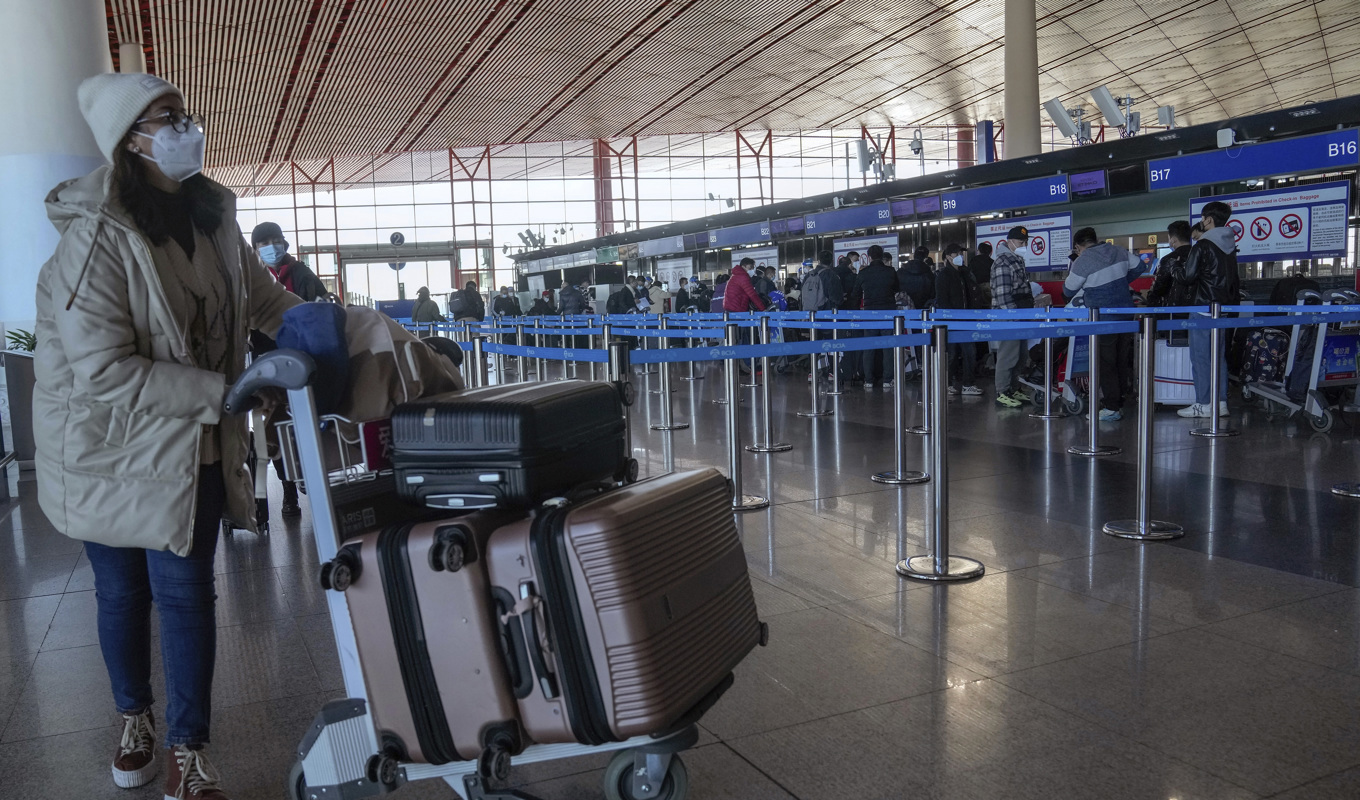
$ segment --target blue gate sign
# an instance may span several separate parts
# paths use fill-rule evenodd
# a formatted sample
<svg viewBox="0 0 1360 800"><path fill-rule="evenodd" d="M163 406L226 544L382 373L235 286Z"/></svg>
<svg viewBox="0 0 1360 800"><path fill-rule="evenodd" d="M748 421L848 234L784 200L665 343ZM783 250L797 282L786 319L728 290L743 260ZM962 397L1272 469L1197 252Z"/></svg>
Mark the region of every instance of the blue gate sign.
<svg viewBox="0 0 1360 800"><path fill-rule="evenodd" d="M771 227L769 221L762 221L742 225L718 229L709 231L709 247L729 247L737 245L771 241Z"/></svg>
<svg viewBox="0 0 1360 800"><path fill-rule="evenodd" d="M947 217L953 217L990 212L1026 208L1033 206L1069 202L1067 175L1058 175L1047 177L945 193L941 195L942 214Z"/></svg>
<svg viewBox="0 0 1360 800"><path fill-rule="evenodd" d="M887 201L871 205L847 207L830 211L805 215L805 229L808 234L825 234L888 225L892 222L891 206Z"/></svg>
<svg viewBox="0 0 1360 800"><path fill-rule="evenodd" d="M1149 190L1208 185L1258 177L1286 175L1309 170L1353 167L1360 162L1360 130L1353 128L1271 142L1234 147L1183 156L1149 160Z"/></svg>

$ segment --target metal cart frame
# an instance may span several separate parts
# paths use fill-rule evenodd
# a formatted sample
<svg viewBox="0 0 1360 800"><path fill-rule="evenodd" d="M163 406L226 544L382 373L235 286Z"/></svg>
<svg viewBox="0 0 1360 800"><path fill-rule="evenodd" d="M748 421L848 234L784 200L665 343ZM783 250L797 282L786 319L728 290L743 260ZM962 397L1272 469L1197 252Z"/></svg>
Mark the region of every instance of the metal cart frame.
<svg viewBox="0 0 1360 800"><path fill-rule="evenodd" d="M404 763L385 748L368 708L368 695L345 593L327 589L326 598L347 697L324 705L296 750L297 761L287 780L289 800L355 800L388 794L411 780L442 779L466 800L537 800L522 791L491 788L509 777L509 758L488 762L457 761L441 765ZM319 564L329 565L338 553L344 535L357 525L372 528L381 523L383 501L391 499L391 473L372 473L355 464L332 472L324 462L322 443L323 420L317 413L310 382L316 367L309 357L296 351L276 350L253 362L230 391L223 408L228 414L247 411L252 396L262 388L275 387L287 390L297 462L306 488ZM688 788L687 774L677 754L697 743L697 726L691 722L662 737L640 737L594 746L571 744L531 745L513 759L517 763L526 764L608 752L618 752L605 772L605 796L611 800L682 800ZM336 513L337 501L347 509L343 521Z"/></svg>

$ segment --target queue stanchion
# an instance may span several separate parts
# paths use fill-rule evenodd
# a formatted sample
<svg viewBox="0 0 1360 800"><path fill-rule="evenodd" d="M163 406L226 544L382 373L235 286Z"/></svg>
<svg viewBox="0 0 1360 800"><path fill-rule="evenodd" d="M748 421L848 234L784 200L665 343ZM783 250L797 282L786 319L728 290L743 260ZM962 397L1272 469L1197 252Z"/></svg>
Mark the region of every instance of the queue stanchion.
<svg viewBox="0 0 1360 800"><path fill-rule="evenodd" d="M658 389L654 390L650 389L650 377L648 377L648 389L650 394L655 394L660 395L664 393L669 393L669 385L670 381L668 379L660 381L661 385ZM668 349L669 340L663 335L658 338L658 349ZM654 365L663 376L669 373L669 365L664 363ZM668 323L664 315L660 317L659 330L664 331L668 330ZM648 365L645 369L648 375L653 374L650 370L653 365Z"/></svg>
<svg viewBox="0 0 1360 800"><path fill-rule="evenodd" d="M1091 333L1088 337L1088 390L1087 403L1088 429L1088 443L1084 445L1075 445L1068 448L1068 454L1091 457L1100 457L1120 454L1123 449L1115 446L1099 444L1099 371L1099 336ZM1099 318L1098 309L1089 309L1091 322L1097 322ZM1144 392L1152 392L1152 386L1150 382Z"/></svg>
<svg viewBox="0 0 1360 800"><path fill-rule="evenodd" d="M526 382L528 373L527 359L524 355L515 356L515 365L517 382ZM518 322L515 327L516 346L523 347L527 346L523 322Z"/></svg>
<svg viewBox="0 0 1360 800"><path fill-rule="evenodd" d="M730 312L724 310L722 326L725 332L730 330ZM729 397L725 395L716 398L711 401L716 404L729 404Z"/></svg>
<svg viewBox="0 0 1360 800"><path fill-rule="evenodd" d="M761 453L783 452L793 449L790 443L774 441L773 413L770 392L770 360L768 355L762 355L761 361L765 379L761 381L761 403L763 410L763 441L746 446L747 451ZM771 343L769 316L762 316L760 323L761 342L767 348Z"/></svg>
<svg viewBox="0 0 1360 800"><path fill-rule="evenodd" d="M546 368L547 364L546 359L539 357L535 359L535 377L539 382L546 380ZM534 331L533 335L535 348L540 348L544 347L541 321L541 317L534 320Z"/></svg>
<svg viewBox="0 0 1360 800"><path fill-rule="evenodd" d="M1210 376L1211 391L1210 414L1210 422L1208 427L1194 428L1189 433L1193 436L1207 438L1225 438L1240 435L1240 430L1221 427L1219 408L1220 384L1227 377L1222 375L1220 366L1223 356L1222 328L1214 327L1211 331L1211 348L1212 356ZM1221 316L1221 304L1214 302L1211 306L1211 319L1218 320Z"/></svg>
<svg viewBox="0 0 1360 800"><path fill-rule="evenodd" d="M925 472L906 469L905 439L906 394L899 380L894 382L894 436L895 470L876 473L870 477L873 482L893 485L903 485L923 483L929 481L931 477ZM902 346L898 346L893 349L893 367L900 375L905 368L904 350ZM894 316L893 336L902 336L905 332L905 322L903 316Z"/></svg>
<svg viewBox="0 0 1360 800"><path fill-rule="evenodd" d="M817 354L810 354L811 368L811 401L810 410L803 412L796 412L799 417L811 418L832 415L832 411L823 405L821 380L817 364ZM809 330L809 340L815 343L817 339L817 330L812 326ZM831 369L835 372L835 353L828 354L828 363ZM809 312L809 321L815 326L816 317L815 312Z"/></svg>
<svg viewBox="0 0 1360 800"><path fill-rule="evenodd" d="M471 360L471 367L470 374L464 382L473 387L480 387L486 385L485 367L484 336L478 335L472 339L473 347L473 356Z"/></svg>
<svg viewBox="0 0 1360 800"><path fill-rule="evenodd" d="M1053 345L1051 336L1046 336L1043 341L1043 355L1045 362L1043 366L1043 399L1041 410L1028 415L1032 418L1047 420L1066 418L1067 414L1062 409L1054 410L1052 402L1052 390L1053 384L1051 372L1053 360Z"/></svg>
<svg viewBox="0 0 1360 800"><path fill-rule="evenodd" d="M938 380L932 388L935 396L931 406L932 416L931 425L935 433L931 441L933 480L933 516L930 532L931 552L899 561L896 570L904 578L937 582L951 582L977 578L984 574L985 566L977 560L950 554L948 508L947 421L948 412L947 381ZM929 356L934 360L936 374L948 374L948 331L946 326L938 325L933 328L933 348Z"/></svg>
<svg viewBox="0 0 1360 800"><path fill-rule="evenodd" d="M1137 518L1107 522L1103 527L1103 532L1114 537L1141 540L1162 540L1178 538L1185 534L1181 525L1151 519L1152 471L1154 427L1153 423L1155 367L1155 344L1156 316L1148 315L1142 319L1142 331L1138 417L1138 457Z"/></svg>
<svg viewBox="0 0 1360 800"><path fill-rule="evenodd" d="M750 376L750 381L741 383L741 388L755 388L761 385L763 381L756 368L756 361L753 357L749 362Z"/></svg>
<svg viewBox="0 0 1360 800"><path fill-rule="evenodd" d="M696 361L690 360L688 366L688 375L680 379L687 382L692 382L702 380L704 376L696 374ZM695 347L695 339L692 338L687 340L689 348ZM690 322L696 322L692 318ZM690 316L693 317L693 311Z"/></svg>
<svg viewBox="0 0 1360 800"><path fill-rule="evenodd" d="M739 418L740 412L739 394L738 359L729 357L726 361L726 391L728 396L727 423L729 458L729 478L732 484L733 494L733 509L737 511L757 510L768 507L770 503L767 497L744 494L742 478L742 452ZM727 343L731 348L739 345L738 324L729 322L725 327Z"/></svg>
<svg viewBox="0 0 1360 800"><path fill-rule="evenodd" d="M664 431L672 431L686 429L690 427L689 423L678 423L674 421L671 382L671 363L663 362L658 365L660 369L661 423L650 425L651 430ZM670 349L670 339L663 337L660 342L662 351ZM666 330L666 320L662 318L662 329Z"/></svg>
<svg viewBox="0 0 1360 800"><path fill-rule="evenodd" d="M922 399L918 402L922 409L921 424L907 428L905 432L917 435L929 435L931 431L931 425L933 398L932 388L936 382L943 383L947 389L948 381L946 360L946 371L942 379L936 379L928 347L922 346L920 364L921 370ZM897 375L894 382L895 386L903 380L904 367L897 369Z"/></svg>
<svg viewBox="0 0 1360 800"><path fill-rule="evenodd" d="M628 343L624 341L607 341L608 359L606 367L606 376L619 390L623 405L625 424L625 450L628 462L626 479L631 483L637 479L638 466L633 457L632 430L632 413L631 409L635 399L635 392L632 380L632 370Z"/></svg>
<svg viewBox="0 0 1360 800"><path fill-rule="evenodd" d="M833 347L833 352L828 358L829 366L831 373L831 388L824 392L828 396L837 397L843 395L841 380L842 353ZM839 327L832 330L833 343L838 341L841 337ZM835 323L836 310L832 309L832 322ZM814 403L814 411L818 405Z"/></svg>

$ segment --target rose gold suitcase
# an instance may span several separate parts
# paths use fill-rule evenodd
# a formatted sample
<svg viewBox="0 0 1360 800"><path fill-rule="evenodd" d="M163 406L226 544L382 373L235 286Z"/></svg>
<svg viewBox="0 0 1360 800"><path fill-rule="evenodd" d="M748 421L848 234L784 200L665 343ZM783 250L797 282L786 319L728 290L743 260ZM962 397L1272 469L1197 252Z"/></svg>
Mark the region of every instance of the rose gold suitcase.
<svg viewBox="0 0 1360 800"><path fill-rule="evenodd" d="M731 671L767 634L759 621L743 551L733 517L730 482L712 468L664 475L536 511L532 518L510 523L493 534L488 543L490 577L495 592L517 598L511 621L520 623L534 679L531 693L519 698L520 718L531 740L541 743L577 742L590 745L668 732L694 723L732 683Z"/></svg>
<svg viewBox="0 0 1360 800"><path fill-rule="evenodd" d="M504 512L483 512L433 522L402 522L345 542L335 560L323 567L323 584L345 590L373 716L385 751L400 753L401 760L434 764L486 758L488 765L518 753L527 745L518 721L517 693L527 695L531 686L528 670L523 643L514 641L521 628L500 622L516 602L507 594L490 589L486 569L486 541L494 530L524 515Z"/></svg>

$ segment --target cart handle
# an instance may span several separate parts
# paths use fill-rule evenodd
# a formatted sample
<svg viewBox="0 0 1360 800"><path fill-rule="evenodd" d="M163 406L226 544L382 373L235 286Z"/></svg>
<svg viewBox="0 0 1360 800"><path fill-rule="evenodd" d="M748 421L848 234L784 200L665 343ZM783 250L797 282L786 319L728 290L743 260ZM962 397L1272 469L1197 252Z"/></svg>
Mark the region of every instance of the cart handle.
<svg viewBox="0 0 1360 800"><path fill-rule="evenodd" d="M301 389L308 385L316 369L313 359L304 352L288 349L279 349L268 353L252 362L227 392L222 408L227 415L247 412L258 402L255 396L260 389L272 387L293 390Z"/></svg>

